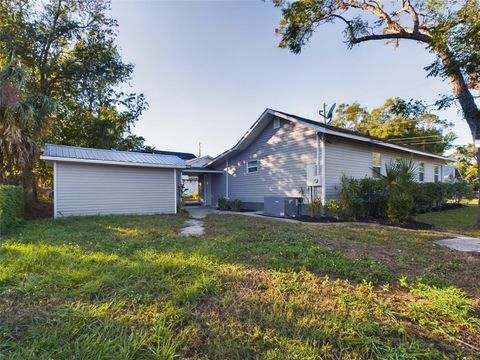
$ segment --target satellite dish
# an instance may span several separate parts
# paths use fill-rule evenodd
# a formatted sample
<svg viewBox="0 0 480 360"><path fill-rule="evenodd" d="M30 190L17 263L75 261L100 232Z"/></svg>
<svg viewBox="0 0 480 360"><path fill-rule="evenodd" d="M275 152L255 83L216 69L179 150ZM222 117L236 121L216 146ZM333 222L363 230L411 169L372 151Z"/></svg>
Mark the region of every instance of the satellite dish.
<svg viewBox="0 0 480 360"><path fill-rule="evenodd" d="M336 105L336 103L334 103L329 110L327 114L326 118L330 120L332 119L334 109Z"/></svg>

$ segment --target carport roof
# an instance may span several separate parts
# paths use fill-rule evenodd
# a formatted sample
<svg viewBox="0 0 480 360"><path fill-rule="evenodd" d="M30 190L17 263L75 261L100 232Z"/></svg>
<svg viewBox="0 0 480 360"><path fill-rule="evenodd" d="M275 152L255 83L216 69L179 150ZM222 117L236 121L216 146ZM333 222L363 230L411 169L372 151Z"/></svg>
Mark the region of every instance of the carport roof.
<svg viewBox="0 0 480 360"><path fill-rule="evenodd" d="M110 150L78 147L50 144L45 144L44 152L40 159L48 161L64 161L102 164L138 166L168 168L186 168L185 161L174 155L157 154L134 152Z"/></svg>

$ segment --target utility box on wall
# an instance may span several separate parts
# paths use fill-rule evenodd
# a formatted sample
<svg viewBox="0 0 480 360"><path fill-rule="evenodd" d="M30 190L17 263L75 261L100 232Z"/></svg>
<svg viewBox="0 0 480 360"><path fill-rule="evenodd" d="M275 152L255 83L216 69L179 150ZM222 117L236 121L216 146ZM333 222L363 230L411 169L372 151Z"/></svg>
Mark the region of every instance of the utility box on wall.
<svg viewBox="0 0 480 360"><path fill-rule="evenodd" d="M269 216L282 217L295 217L299 215L299 206L302 201L302 198L292 197L264 197L264 214Z"/></svg>

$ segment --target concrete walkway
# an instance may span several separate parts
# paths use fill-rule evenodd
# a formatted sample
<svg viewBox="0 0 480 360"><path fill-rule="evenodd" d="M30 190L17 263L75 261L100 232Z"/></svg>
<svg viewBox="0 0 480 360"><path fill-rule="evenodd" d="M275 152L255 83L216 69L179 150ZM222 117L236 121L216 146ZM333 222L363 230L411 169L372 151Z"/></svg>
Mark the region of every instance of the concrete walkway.
<svg viewBox="0 0 480 360"><path fill-rule="evenodd" d="M461 235L457 235L457 237L453 238L440 240L436 241L437 244L448 247L448 248L460 251L467 252L480 252L480 239L465 236Z"/></svg>
<svg viewBox="0 0 480 360"><path fill-rule="evenodd" d="M202 236L205 232L204 223L201 219L205 218L209 214L217 212L214 208L206 207L194 206L196 207L191 207L186 207L187 211L189 212L192 219L187 220L185 223L186 227L180 229L179 234L183 236Z"/></svg>

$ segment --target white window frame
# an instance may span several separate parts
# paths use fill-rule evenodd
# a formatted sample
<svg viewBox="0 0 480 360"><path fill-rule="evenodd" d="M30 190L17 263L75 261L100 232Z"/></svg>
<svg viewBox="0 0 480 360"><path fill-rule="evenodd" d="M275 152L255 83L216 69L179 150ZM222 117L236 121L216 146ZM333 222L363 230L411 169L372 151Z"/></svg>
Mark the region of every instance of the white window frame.
<svg viewBox="0 0 480 360"><path fill-rule="evenodd" d="M418 179L420 183L426 182L425 181L425 162L419 162L418 171Z"/></svg>
<svg viewBox="0 0 480 360"><path fill-rule="evenodd" d="M276 129L280 128L280 119L278 118L274 118L273 124L273 128Z"/></svg>
<svg viewBox="0 0 480 360"><path fill-rule="evenodd" d="M246 170L247 174L255 172L258 172L259 168L259 161L257 160L250 160L246 162Z"/></svg>
<svg viewBox="0 0 480 360"><path fill-rule="evenodd" d="M441 178L440 179L441 170L441 166L439 165L434 165L433 174L434 172L434 181L435 183L440 182Z"/></svg>
<svg viewBox="0 0 480 360"><path fill-rule="evenodd" d="M380 178L379 174L381 174L382 166L382 154L378 152L372 152L372 160L371 158L372 164L372 177L377 179ZM379 164L377 167L375 164L374 159L377 154L378 156L379 160ZM378 173L374 170L377 169L378 169Z"/></svg>

